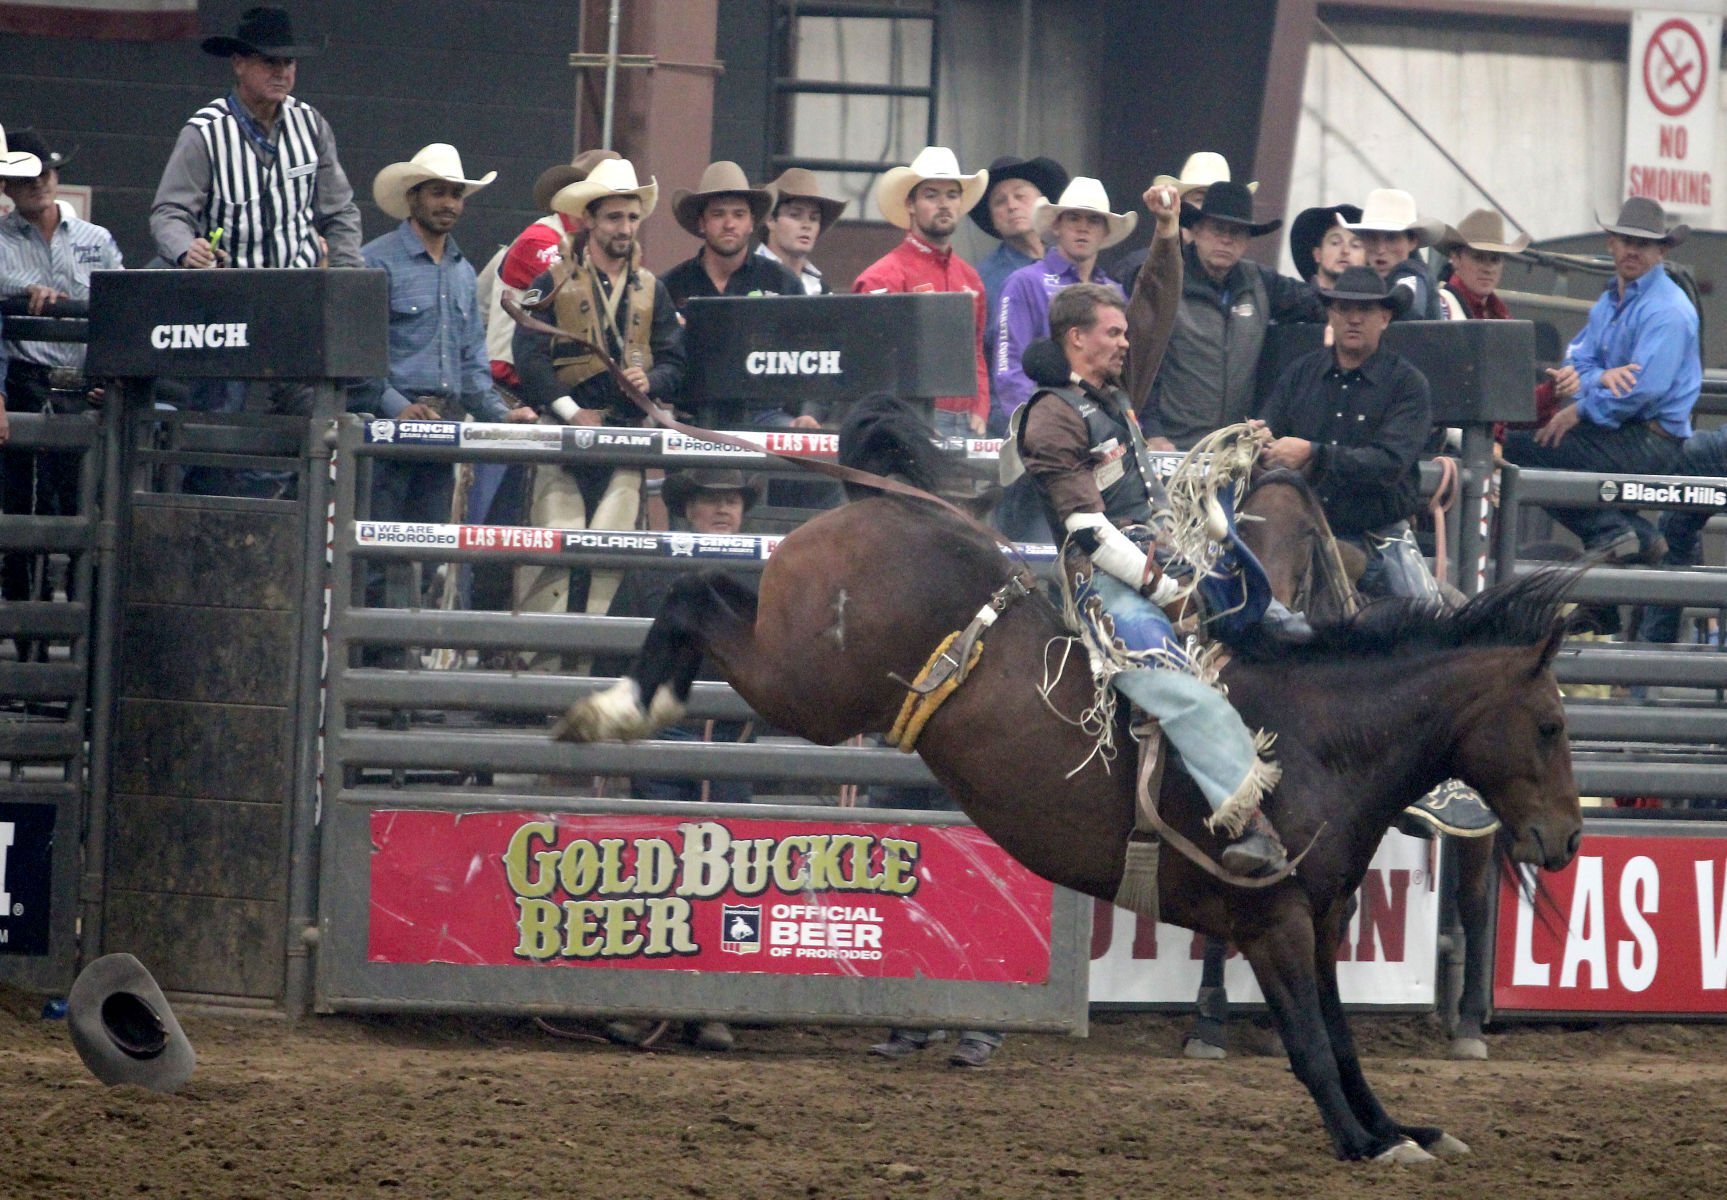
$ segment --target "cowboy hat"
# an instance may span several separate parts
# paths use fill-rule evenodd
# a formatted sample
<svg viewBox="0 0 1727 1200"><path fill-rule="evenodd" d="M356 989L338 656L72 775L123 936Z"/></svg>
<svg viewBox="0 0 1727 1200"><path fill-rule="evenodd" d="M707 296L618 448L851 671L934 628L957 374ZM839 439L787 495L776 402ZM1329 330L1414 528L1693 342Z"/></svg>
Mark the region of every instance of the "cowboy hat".
<svg viewBox="0 0 1727 1200"><path fill-rule="evenodd" d="M1033 210L1034 227L1041 238L1048 238L1059 216L1065 212L1081 212L1102 215L1108 228L1098 250L1106 249L1119 243L1132 233L1138 222L1138 213L1117 214L1110 211L1108 198L1101 181L1088 177L1074 177L1054 203L1043 197L1035 202Z"/></svg>
<svg viewBox="0 0 1727 1200"><path fill-rule="evenodd" d="M557 164L545 170L538 178L533 186L532 195L535 208L541 211L550 212L552 198L566 186L585 180L599 162L619 159L617 152L607 149L592 149L580 153L568 164Z"/></svg>
<svg viewBox="0 0 1727 1200"><path fill-rule="evenodd" d="M1340 214L1337 223L1355 232L1405 233L1414 236L1417 246L1430 245L1444 228L1436 222L1419 217L1414 199L1408 192L1397 189L1380 188L1370 191L1360 217L1353 223L1344 220Z"/></svg>
<svg viewBox="0 0 1727 1200"><path fill-rule="evenodd" d="M961 212L970 212L986 193L990 179L989 171L983 170L968 175L961 173L956 156L946 147L931 146L922 149L909 165L892 167L882 175L875 188L875 199L881 215L890 223L903 229L910 228L910 216L907 201L918 185L930 181L951 181L961 184Z"/></svg>
<svg viewBox="0 0 1727 1200"><path fill-rule="evenodd" d="M995 226L988 201L989 190L999 183L1016 179L1031 183L1045 198L1058 195L1067 187L1069 180L1068 172L1056 161L1047 157L1039 157L1027 160L1012 156L1003 156L993 160L988 169L989 186L986 190L982 202L973 207L968 214L975 225L987 235L999 240L1001 236Z"/></svg>
<svg viewBox="0 0 1727 1200"><path fill-rule="evenodd" d="M1179 176L1159 175L1153 179L1153 187L1175 187L1183 199L1188 192L1209 187L1217 183L1231 181L1231 171L1226 159L1220 153L1209 151L1199 151L1190 155L1184 163ZM1250 194L1257 191L1258 181L1246 183L1246 189Z"/></svg>
<svg viewBox="0 0 1727 1200"><path fill-rule="evenodd" d="M1446 254L1465 247L1481 252L1503 254L1520 254L1530 245L1531 239L1527 233L1520 233L1516 239L1507 242L1503 217L1495 211L1487 209L1472 210L1456 227L1447 225L1435 244L1437 249Z"/></svg>
<svg viewBox="0 0 1727 1200"><path fill-rule="evenodd" d="M385 214L404 220L409 216L408 192L422 183L437 180L464 185L466 197L470 197L491 183L497 176L495 169L477 180L464 177L460 155L453 146L443 143L434 143L421 148L409 161L389 164L378 172L373 184L373 199Z"/></svg>
<svg viewBox="0 0 1727 1200"><path fill-rule="evenodd" d="M639 184L634 166L627 159L617 158L602 161L595 165L584 180L566 185L552 196L550 206L553 211L579 217L586 216L591 205L599 200L616 196L634 196L642 202L644 220L655 210L658 194L657 181L652 178L644 185Z"/></svg>
<svg viewBox="0 0 1727 1200"><path fill-rule="evenodd" d="M742 494L746 513L760 498L760 480L745 475L741 470L718 468L694 468L667 473L662 485L661 494L669 514L680 517L685 515L687 505L698 493L737 492Z"/></svg>
<svg viewBox="0 0 1727 1200"><path fill-rule="evenodd" d="M1411 293L1406 287L1389 287L1373 268L1362 266L1353 266L1343 270L1333 288L1315 287L1316 292L1328 304L1335 301L1349 301L1375 303L1390 309L1394 317L1401 314L1411 302Z"/></svg>
<svg viewBox="0 0 1727 1200"><path fill-rule="evenodd" d="M1340 218L1345 221L1359 221L1362 211L1354 205L1341 204L1332 206L1322 206L1305 209L1291 222L1289 232L1290 252L1297 271L1304 280L1311 280L1318 270L1313 252L1323 243L1326 232L1340 223Z"/></svg>
<svg viewBox="0 0 1727 1200"><path fill-rule="evenodd" d="M749 204L754 225L760 225L769 210L770 196L766 190L751 187L741 166L728 160L720 160L706 166L696 189L678 189L673 196L674 216L678 224L692 235L701 236L698 222L709 200L724 196L735 195L744 198Z"/></svg>
<svg viewBox="0 0 1727 1200"><path fill-rule="evenodd" d="M61 170L73 160L77 152L77 146L70 152L64 154L51 150L45 139L34 128L25 128L16 131L12 136L10 145L14 152L32 155L39 159L43 169Z"/></svg>
<svg viewBox="0 0 1727 1200"><path fill-rule="evenodd" d="M1202 205L1197 207L1186 203L1181 205L1180 222L1184 228L1193 228L1201 220L1210 219L1245 227L1250 237L1257 237L1283 227L1281 219L1257 223L1253 219L1253 202L1250 189L1245 185L1224 180L1209 185Z"/></svg>
<svg viewBox="0 0 1727 1200"><path fill-rule="evenodd" d="M225 57L236 54L283 58L307 58L320 53L326 46L323 38L315 43L295 43L290 14L280 7L259 6L249 9L242 15L234 36L217 35L205 39L201 44L205 53Z"/></svg>
<svg viewBox="0 0 1727 1200"><path fill-rule="evenodd" d="M821 194L818 182L813 172L803 168L792 167L785 170L776 180L762 186L769 196L767 216L771 216L782 201L797 199L811 202L817 205L820 213L820 229L822 233L843 214L849 201L827 197Z"/></svg>
<svg viewBox="0 0 1727 1200"><path fill-rule="evenodd" d="M1656 241L1666 246L1677 246L1685 240L1690 231L1688 224L1676 224L1669 230L1665 211L1659 203L1646 197L1633 196L1624 202L1615 224L1597 218L1604 231L1622 236Z"/></svg>
<svg viewBox="0 0 1727 1200"><path fill-rule="evenodd" d="M95 959L77 976L66 1002L72 1044L89 1070L106 1085L134 1084L158 1092L173 1092L186 1083L194 1072L197 1057L157 983L137 958L120 952Z"/></svg>
<svg viewBox="0 0 1727 1200"><path fill-rule="evenodd" d="M43 173L44 165L38 156L30 152L9 150L4 127L0 125L0 178L34 179Z"/></svg>

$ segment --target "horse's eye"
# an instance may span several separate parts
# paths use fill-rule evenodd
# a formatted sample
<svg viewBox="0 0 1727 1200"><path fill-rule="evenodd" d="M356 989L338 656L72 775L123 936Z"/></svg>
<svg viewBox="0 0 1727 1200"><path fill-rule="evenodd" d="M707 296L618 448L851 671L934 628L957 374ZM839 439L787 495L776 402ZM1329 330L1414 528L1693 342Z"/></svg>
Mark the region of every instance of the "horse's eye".
<svg viewBox="0 0 1727 1200"><path fill-rule="evenodd" d="M1563 730L1563 723L1555 721L1543 721L1538 726L1538 734L1544 740L1550 741L1556 739Z"/></svg>

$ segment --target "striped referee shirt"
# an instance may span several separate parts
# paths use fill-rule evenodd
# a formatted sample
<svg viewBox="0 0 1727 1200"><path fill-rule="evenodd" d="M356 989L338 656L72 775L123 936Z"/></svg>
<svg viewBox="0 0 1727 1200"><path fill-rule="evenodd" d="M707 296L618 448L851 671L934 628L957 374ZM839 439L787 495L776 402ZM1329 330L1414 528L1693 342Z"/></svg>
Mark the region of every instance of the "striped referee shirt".
<svg viewBox="0 0 1727 1200"><path fill-rule="evenodd" d="M45 241L38 228L15 211L0 219L0 296L16 296L36 285L50 287L66 294L71 300L88 300L91 272L98 270L122 268L122 254L112 234L105 228L76 217L68 204L58 201L60 220L51 237ZM86 349L83 344L9 340L5 346L10 357L42 366L82 368Z"/></svg>

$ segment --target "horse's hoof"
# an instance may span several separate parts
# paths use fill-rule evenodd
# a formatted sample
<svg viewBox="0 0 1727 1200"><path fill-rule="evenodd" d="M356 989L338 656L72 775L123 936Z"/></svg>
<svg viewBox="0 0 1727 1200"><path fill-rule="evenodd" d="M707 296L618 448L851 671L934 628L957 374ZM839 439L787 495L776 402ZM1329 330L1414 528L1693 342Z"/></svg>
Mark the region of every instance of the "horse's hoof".
<svg viewBox="0 0 1727 1200"><path fill-rule="evenodd" d="M1461 1158L1472 1153L1470 1147L1459 1139L1448 1133L1441 1133L1438 1138L1423 1148L1425 1152L1437 1158L1448 1159Z"/></svg>
<svg viewBox="0 0 1727 1200"><path fill-rule="evenodd" d="M1436 1162L1435 1157L1419 1147L1413 1140L1403 1139L1388 1149L1373 1157L1371 1162L1405 1166Z"/></svg>
<svg viewBox="0 0 1727 1200"><path fill-rule="evenodd" d="M1221 1060L1227 1057L1226 1049L1195 1035L1189 1035L1184 1039L1183 1056L1190 1059L1207 1060Z"/></svg>
<svg viewBox="0 0 1727 1200"><path fill-rule="evenodd" d="M592 694L572 705L554 728L552 736L558 741L593 742L630 740L641 737L647 723L647 715L641 707L639 687L633 679L626 676L610 687Z"/></svg>
<svg viewBox="0 0 1727 1200"><path fill-rule="evenodd" d="M1488 1047L1484 1039L1475 1037L1456 1037L1450 1042L1448 1056L1451 1060L1470 1061L1484 1061L1489 1058Z"/></svg>

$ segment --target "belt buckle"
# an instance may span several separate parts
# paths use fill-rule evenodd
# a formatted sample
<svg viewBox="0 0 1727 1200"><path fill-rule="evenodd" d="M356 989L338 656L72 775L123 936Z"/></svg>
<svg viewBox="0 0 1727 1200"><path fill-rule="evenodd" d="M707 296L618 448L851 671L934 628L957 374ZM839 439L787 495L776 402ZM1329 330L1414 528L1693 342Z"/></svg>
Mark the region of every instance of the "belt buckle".
<svg viewBox="0 0 1727 1200"><path fill-rule="evenodd" d="M49 367L48 372L48 385L51 391L74 393L80 393L86 390L85 376L81 369L68 367Z"/></svg>

